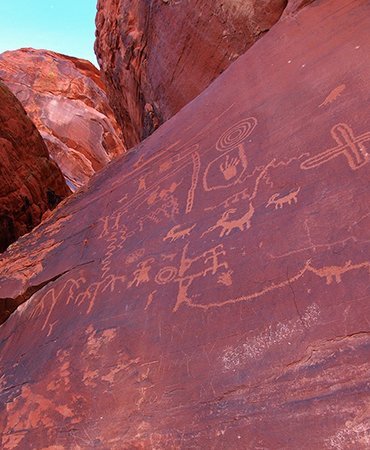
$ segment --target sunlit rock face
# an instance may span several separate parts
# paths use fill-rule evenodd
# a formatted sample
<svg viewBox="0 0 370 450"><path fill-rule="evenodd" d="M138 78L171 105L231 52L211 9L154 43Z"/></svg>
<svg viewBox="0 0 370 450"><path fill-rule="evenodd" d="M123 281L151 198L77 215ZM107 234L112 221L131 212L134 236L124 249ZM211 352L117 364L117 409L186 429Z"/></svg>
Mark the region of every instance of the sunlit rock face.
<svg viewBox="0 0 370 450"><path fill-rule="evenodd" d="M288 15L201 94L142 143L102 171L28 236L20 239L0 261L2 319L23 302L0 327L0 424L2 449L168 449L369 450L369 371L370 334L369 321L370 243L369 187L370 153L370 4L368 0L319 0L292 17Z"/></svg>
<svg viewBox="0 0 370 450"><path fill-rule="evenodd" d="M70 192L60 171L54 162L50 160L46 146L36 128L27 115L20 103L4 84L0 82L0 253L4 250L21 235L29 231L41 221L42 216L47 210L55 207L63 198L67 196Z"/></svg>
<svg viewBox="0 0 370 450"><path fill-rule="evenodd" d="M46 142L51 156L61 169L71 189L74 190L86 183L94 173L106 165L115 157L125 151L121 138L121 133L108 102L99 71L89 62L44 50L22 49L16 51L6 52L0 55L0 77L21 102Z"/></svg>
<svg viewBox="0 0 370 450"><path fill-rule="evenodd" d="M136 144L151 133L164 121L168 119L199 94L223 71L260 37L267 32L280 17L286 4L286 0L179 0L157 1L135 0L99 0L96 20L97 34L95 49L107 86L110 99L118 120L123 130L128 147Z"/></svg>

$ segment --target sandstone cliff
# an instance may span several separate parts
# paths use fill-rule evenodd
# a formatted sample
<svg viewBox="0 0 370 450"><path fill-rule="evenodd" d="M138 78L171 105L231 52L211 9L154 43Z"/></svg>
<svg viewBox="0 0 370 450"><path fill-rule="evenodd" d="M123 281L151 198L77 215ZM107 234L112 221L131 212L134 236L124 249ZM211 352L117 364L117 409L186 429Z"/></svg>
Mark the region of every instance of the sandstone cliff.
<svg viewBox="0 0 370 450"><path fill-rule="evenodd" d="M96 20L97 36L95 47L99 63L108 87L108 93L117 118L123 129L126 142L129 147L137 143L156 129L158 125L172 116L207 87L215 78L270 28L280 17L286 4L286 0L250 0L242 1L204 0L170 1L122 0L99 0Z"/></svg>
<svg viewBox="0 0 370 450"><path fill-rule="evenodd" d="M366 0L321 0L279 23L202 93L144 142L96 175L84 192L79 192L28 236L22 239L2 257L0 276L3 320L14 306L25 301L0 328L0 363L2 448L115 449L327 449L364 450L369 448L369 395L368 386L370 337L369 320L370 241L369 186L370 123L368 109L370 98L370 3Z"/></svg>
<svg viewBox="0 0 370 450"><path fill-rule="evenodd" d="M23 49L0 54L0 77L18 98L44 138L51 156L61 169L71 189L74 190L87 182L92 175L125 150L121 140L121 133L107 99L104 86L99 72L90 62L44 50Z"/></svg>
<svg viewBox="0 0 370 450"><path fill-rule="evenodd" d="M4 251L9 244L13 242L20 236L29 231L41 221L42 215L46 210L54 208L60 201L70 193L59 169L50 159L45 145L40 135L19 102L6 87L0 81L0 218L0 252Z"/></svg>

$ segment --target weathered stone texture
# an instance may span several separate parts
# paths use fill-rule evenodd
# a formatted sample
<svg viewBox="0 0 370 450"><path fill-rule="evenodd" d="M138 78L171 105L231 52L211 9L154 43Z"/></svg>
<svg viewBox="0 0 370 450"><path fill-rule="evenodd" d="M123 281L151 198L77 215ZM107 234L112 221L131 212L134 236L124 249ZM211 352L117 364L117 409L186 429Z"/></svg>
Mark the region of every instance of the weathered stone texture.
<svg viewBox="0 0 370 450"><path fill-rule="evenodd" d="M286 0L188 0L184 1L108 0L98 0L96 53L106 81L111 102L129 147L137 143L155 130L159 124L168 119L199 94L226 68L242 54L280 18L286 4Z"/></svg>
<svg viewBox="0 0 370 450"><path fill-rule="evenodd" d="M369 300L370 260L369 170L370 136L369 104L370 100L370 3L366 0L321 0L281 22L236 62L202 94L137 147L98 174L85 189L50 216L48 220L9 250L0 262L1 297L14 304L27 300L0 328L1 437L4 450L38 448L79 449L202 449L367 450L370 445L369 387L370 353Z"/></svg>
<svg viewBox="0 0 370 450"><path fill-rule="evenodd" d="M0 218L0 253L4 250L21 235L29 231L40 222L44 212L55 207L59 201L70 193L59 169L49 158L46 147L40 135L19 102L9 90L0 81Z"/></svg>
<svg viewBox="0 0 370 450"><path fill-rule="evenodd" d="M61 169L71 189L74 190L86 183L94 173L106 165L115 157L125 151L121 138L121 131L110 108L99 72L90 62L45 50L21 49L0 54L0 77L21 102L46 142L50 154Z"/></svg>

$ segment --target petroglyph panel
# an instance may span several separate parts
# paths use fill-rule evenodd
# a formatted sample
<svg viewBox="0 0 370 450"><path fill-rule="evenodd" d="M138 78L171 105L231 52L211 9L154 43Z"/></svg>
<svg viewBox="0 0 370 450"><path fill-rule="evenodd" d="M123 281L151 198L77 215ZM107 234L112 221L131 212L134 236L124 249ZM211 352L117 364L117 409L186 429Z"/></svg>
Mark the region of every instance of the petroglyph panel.
<svg viewBox="0 0 370 450"><path fill-rule="evenodd" d="M369 57L370 3L324 0L302 10L296 20L288 16L253 48L201 95L144 142L98 174L87 187L58 208L43 224L0 256L0 300L7 308L14 302L25 302L0 328L0 416L2 448L110 448L227 448L241 450L249 448L332 448L359 443L359 450L365 450L369 336L368 291L370 279L369 148ZM287 27L294 27L294 40L287 42ZM307 37L311 48L323 53L317 58L307 48Z"/></svg>

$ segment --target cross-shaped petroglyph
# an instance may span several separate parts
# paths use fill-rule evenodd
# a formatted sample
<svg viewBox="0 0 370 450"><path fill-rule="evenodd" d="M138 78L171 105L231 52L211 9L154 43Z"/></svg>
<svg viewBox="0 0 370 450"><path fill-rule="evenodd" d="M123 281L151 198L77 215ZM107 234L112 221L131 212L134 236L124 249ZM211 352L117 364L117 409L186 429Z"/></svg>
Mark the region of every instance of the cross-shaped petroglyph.
<svg viewBox="0 0 370 450"><path fill-rule="evenodd" d="M344 155L347 159L349 165L352 170L357 170L369 162L369 155L364 144L368 142L370 143L370 131L358 136L355 135L351 127L343 123L341 123L334 126L331 131L332 136L338 145L304 161L302 163L300 167L305 170L312 169L324 164L340 155Z"/></svg>

